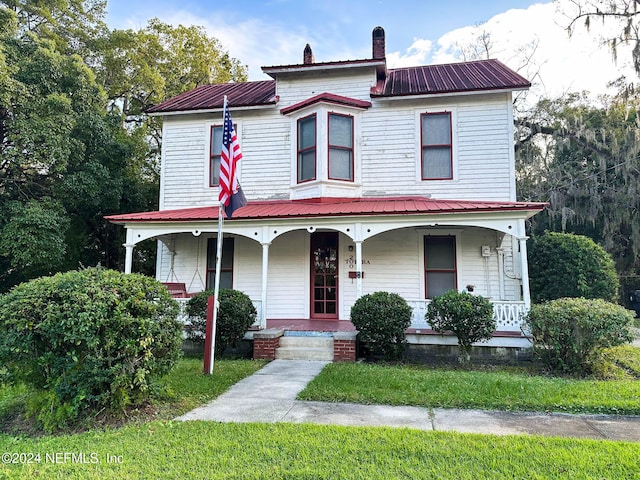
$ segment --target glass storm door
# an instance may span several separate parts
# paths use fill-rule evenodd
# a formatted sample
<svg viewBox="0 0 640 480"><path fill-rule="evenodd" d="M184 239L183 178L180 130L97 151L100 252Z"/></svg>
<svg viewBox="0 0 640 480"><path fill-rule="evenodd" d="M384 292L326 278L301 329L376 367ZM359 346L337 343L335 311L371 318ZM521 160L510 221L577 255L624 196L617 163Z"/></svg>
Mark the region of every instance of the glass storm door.
<svg viewBox="0 0 640 480"><path fill-rule="evenodd" d="M338 283L338 232L318 232L311 235L311 318L338 319L338 297L337 293Z"/></svg>

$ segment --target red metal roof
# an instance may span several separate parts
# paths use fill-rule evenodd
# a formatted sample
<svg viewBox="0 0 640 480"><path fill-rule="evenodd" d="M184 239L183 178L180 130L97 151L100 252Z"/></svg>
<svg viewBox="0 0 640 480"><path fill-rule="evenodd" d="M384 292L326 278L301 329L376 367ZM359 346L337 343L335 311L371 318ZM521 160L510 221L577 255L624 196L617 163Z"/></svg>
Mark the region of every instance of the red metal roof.
<svg viewBox="0 0 640 480"><path fill-rule="evenodd" d="M298 103L282 109L280 112L284 115L288 114L306 107L312 105L323 102L328 103L364 109L371 107L371 102L346 97L325 92Z"/></svg>
<svg viewBox="0 0 640 480"><path fill-rule="evenodd" d="M371 97L390 97L420 95L433 95L446 93L522 89L530 87L530 82L497 60L483 60L479 61L412 67L388 70L383 81L371 91ZM219 109L223 108L223 98L227 95L230 107L269 106L277 103L275 80L204 85L148 108L146 113L162 113ZM333 62L322 64L314 64L278 67L264 67L268 69L285 68L311 68L320 65L340 67L349 64L366 65L380 60L363 60L359 61ZM314 97L283 109L283 113L293 111L301 105L306 106L313 100L320 101ZM322 95L333 96L335 94L326 93Z"/></svg>
<svg viewBox="0 0 640 480"><path fill-rule="evenodd" d="M164 113L169 112L219 109L223 108L224 95L228 96L229 107L265 106L276 103L275 89L275 80L262 81L203 85L146 109L146 113Z"/></svg>
<svg viewBox="0 0 640 480"><path fill-rule="evenodd" d="M514 211L540 211L548 204L533 202L507 202L433 199L424 197L413 196L411 197L365 198L320 198L300 200L278 200L249 202L249 204L235 211L233 218L229 221L252 219L274 219L347 216L441 214ZM180 209L105 216L108 221L115 223L158 222L181 222L213 220L217 219L218 211L216 206Z"/></svg>
<svg viewBox="0 0 640 480"><path fill-rule="evenodd" d="M275 66L263 66L262 71L275 79L278 73L296 72L318 70L316 71L332 70L342 68L355 68L372 66L385 68L385 59L360 59L358 60L350 60L326 62L316 62L304 64L295 64Z"/></svg>
<svg viewBox="0 0 640 480"><path fill-rule="evenodd" d="M372 91L372 96L386 97L478 91L525 89L531 86L530 82L495 59L477 61L403 68L389 71L381 89Z"/></svg>

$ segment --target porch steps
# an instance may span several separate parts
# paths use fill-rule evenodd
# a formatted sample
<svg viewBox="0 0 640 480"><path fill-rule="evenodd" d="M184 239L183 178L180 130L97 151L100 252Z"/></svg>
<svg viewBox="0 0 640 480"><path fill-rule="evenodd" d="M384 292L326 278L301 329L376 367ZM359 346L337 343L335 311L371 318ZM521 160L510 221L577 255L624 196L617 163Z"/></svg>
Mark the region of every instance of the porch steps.
<svg viewBox="0 0 640 480"><path fill-rule="evenodd" d="M317 360L332 361L334 357L333 335L316 332L285 332L284 336L281 337L279 346L275 352L275 359L294 360Z"/></svg>

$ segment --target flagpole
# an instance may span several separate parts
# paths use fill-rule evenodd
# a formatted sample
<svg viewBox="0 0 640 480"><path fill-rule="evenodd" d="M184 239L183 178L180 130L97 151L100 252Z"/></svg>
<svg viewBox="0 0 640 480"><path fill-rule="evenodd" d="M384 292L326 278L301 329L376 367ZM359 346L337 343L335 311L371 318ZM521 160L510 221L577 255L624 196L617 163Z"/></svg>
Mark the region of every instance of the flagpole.
<svg viewBox="0 0 640 480"><path fill-rule="evenodd" d="M221 263L223 239L223 206L219 201L218 224L217 236L216 265L214 288L214 303L211 336L211 342L209 374L213 374L216 335L217 319L219 304L219 289L220 279Z"/></svg>
<svg viewBox="0 0 640 480"><path fill-rule="evenodd" d="M216 259L216 265L214 285L214 306L213 311L210 358L209 374L212 374L214 369L215 347L217 321L217 317L219 306L219 289L221 269L221 263L223 240L223 225L224 221L223 212L223 206L222 202L218 201L218 221ZM228 107L227 102L227 97L225 94L223 105L223 122L224 120L224 115Z"/></svg>

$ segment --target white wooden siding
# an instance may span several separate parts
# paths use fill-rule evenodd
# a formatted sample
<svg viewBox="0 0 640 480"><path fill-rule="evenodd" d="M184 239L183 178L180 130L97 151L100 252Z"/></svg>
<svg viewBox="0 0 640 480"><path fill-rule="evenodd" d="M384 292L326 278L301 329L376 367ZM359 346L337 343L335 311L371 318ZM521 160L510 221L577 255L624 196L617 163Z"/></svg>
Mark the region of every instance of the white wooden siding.
<svg viewBox="0 0 640 480"><path fill-rule="evenodd" d="M394 292L409 300L424 299L423 238L428 229L407 228L378 235L363 242L363 294L384 291ZM275 239L269 249L267 318L309 318L310 286L309 234L303 229L282 235ZM457 260L459 275L459 291L472 284L476 287L474 293L499 301L499 276L497 246L502 245L505 250L504 300L520 300L519 280L514 279L512 237L506 236L503 241L494 231L478 228L464 228L458 235L460 255ZM160 266L157 278L162 281L184 282L189 292L201 292L206 281L206 258L207 236L195 237L189 233L174 236L175 255L173 271L170 275L170 254L166 248L162 248ZM262 246L251 239L235 236L234 288L244 292L257 302L261 299ZM339 234L339 318L348 320L351 308L356 299L356 280L349 278L349 271L355 271L355 252L348 249L355 244L345 235ZM481 255L481 245L491 246L491 256L485 260Z"/></svg>
<svg viewBox="0 0 640 480"><path fill-rule="evenodd" d="M444 199L515 200L512 175L512 128L509 124L511 106L508 94L453 97L437 100L372 100L372 108L360 112L355 135L356 155L360 160L356 174L362 181L361 191L367 196L423 195ZM372 77L368 74L357 75L349 82L333 75L319 80L300 78L295 81L283 81L278 84L279 104L273 108L234 111L233 118L237 124L243 155L240 172L243 189L248 200L290 198L295 168L295 119L280 114L280 109L323 92L327 92L368 100ZM160 204L162 209L211 205L217 195L217 188L208 187L208 140L210 126L220 122L220 114L209 113L200 115L170 116L165 118L163 145L163 173ZM424 181L420 180L420 112L453 110L454 156L454 180ZM318 131L318 143L325 144L326 132Z"/></svg>

